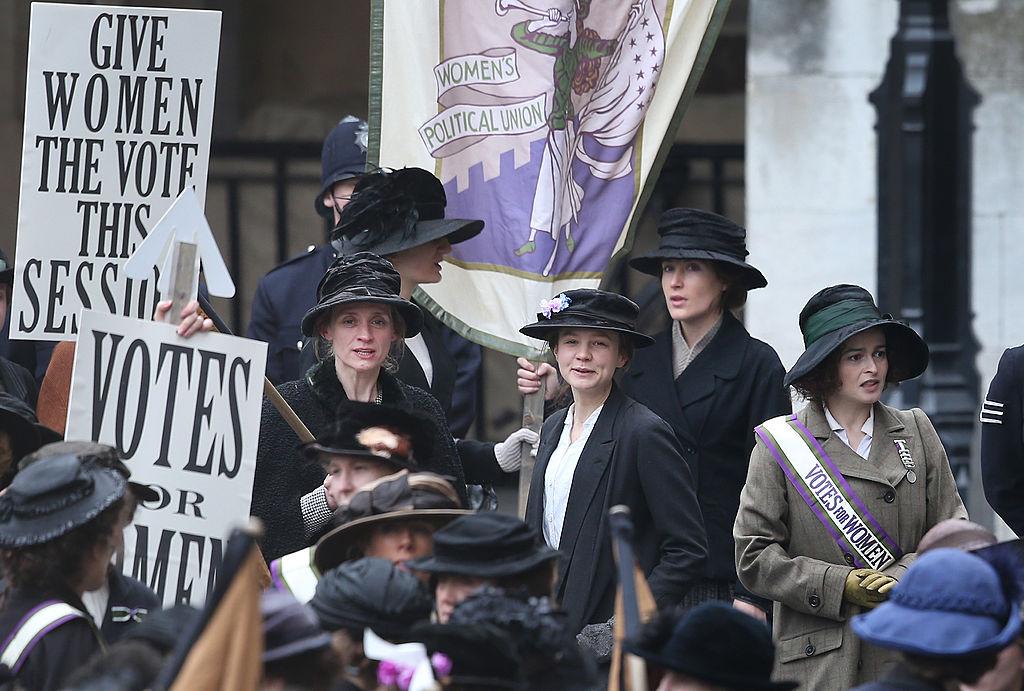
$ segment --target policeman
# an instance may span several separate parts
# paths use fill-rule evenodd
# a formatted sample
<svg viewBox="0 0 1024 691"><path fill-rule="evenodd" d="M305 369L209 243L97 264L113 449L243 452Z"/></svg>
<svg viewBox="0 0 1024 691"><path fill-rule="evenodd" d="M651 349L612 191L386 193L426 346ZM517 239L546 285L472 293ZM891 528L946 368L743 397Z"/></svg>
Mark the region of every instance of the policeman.
<svg viewBox="0 0 1024 691"><path fill-rule="evenodd" d="M1024 535L1024 412L1021 407L1024 396L1024 345L1004 350L980 413L980 420L982 424L981 463L985 495L991 506L1017 535Z"/></svg>
<svg viewBox="0 0 1024 691"><path fill-rule="evenodd" d="M266 374L276 384L300 378L299 353L304 343L300 328L301 317L314 305L317 284L335 257L334 247L327 243L316 246L311 245L306 252L274 268L260 280L253 300L251 317L247 331L247 337L267 342L268 346ZM348 115L338 123L324 141L321 159L321 188L314 201L316 212L334 225L338 221L341 208L346 204L358 178L365 171L368 127L366 122Z"/></svg>

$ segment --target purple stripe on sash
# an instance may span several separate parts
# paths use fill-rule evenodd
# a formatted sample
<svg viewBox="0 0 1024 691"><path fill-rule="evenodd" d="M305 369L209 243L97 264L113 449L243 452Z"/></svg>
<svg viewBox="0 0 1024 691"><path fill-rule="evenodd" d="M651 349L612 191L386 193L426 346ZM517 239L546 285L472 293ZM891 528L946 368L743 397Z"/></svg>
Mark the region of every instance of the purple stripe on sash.
<svg viewBox="0 0 1024 691"><path fill-rule="evenodd" d="M281 560L277 559L272 561L269 568L271 576L271 581L272 585L275 589L290 592L290 590L285 584L281 575Z"/></svg>
<svg viewBox="0 0 1024 691"><path fill-rule="evenodd" d="M69 614L55 621L46 627L35 636L27 645L11 670L14 674L18 673L35 647L39 642L43 638L51 631L72 620L82 618L81 616L73 614Z"/></svg>
<svg viewBox="0 0 1024 691"><path fill-rule="evenodd" d="M12 630L0 648L0 653L7 650L7 648L21 629L32 616L49 605L58 603L60 601L53 599L43 601L28 611Z"/></svg>
<svg viewBox="0 0 1024 691"><path fill-rule="evenodd" d="M839 470L820 444L815 436L798 420L796 415L792 415L790 419L813 445L822 459L832 472L835 478L843 488L848 496L859 509L862 517L867 520L877 533L888 546L897 560L904 555L899 546L880 525L857 494L852 489L843 475Z"/></svg>
<svg viewBox="0 0 1024 691"><path fill-rule="evenodd" d="M837 543L842 550L853 557L854 565L860 568L864 567L857 552L847 542L845 538L832 524L829 518L825 515L820 506L804 485L800 479L794 476L792 469L788 466L781 453L775 446L770 436L759 426L754 430L758 437L763 441L794 488Z"/></svg>

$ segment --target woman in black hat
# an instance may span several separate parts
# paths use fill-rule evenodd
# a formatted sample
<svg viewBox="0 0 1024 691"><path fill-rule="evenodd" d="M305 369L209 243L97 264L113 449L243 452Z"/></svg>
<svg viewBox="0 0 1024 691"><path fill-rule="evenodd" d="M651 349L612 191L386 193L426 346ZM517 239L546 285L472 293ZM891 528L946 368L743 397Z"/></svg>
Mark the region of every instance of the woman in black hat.
<svg viewBox="0 0 1024 691"><path fill-rule="evenodd" d="M441 279L442 261L454 245L477 236L485 225L479 220L445 218L446 195L440 180L428 171L417 167L366 174L361 180L331 235L339 253L370 252L389 258L401 276L401 297L413 301L415 290L422 284L438 283ZM469 484L488 484L498 480L504 472L514 472L520 468L523 443L536 444L536 433L526 428L518 429L500 444L462 439L475 416L475 382L480 360L479 347L468 343L441 323L425 307L422 330L418 336L406 338L395 375L399 380L430 392L440 402L452 431L458 439L458 450Z"/></svg>
<svg viewBox="0 0 1024 691"><path fill-rule="evenodd" d="M315 594L309 604L322 629L331 634L333 647L343 665L343 679L333 691L354 691L377 688L377 663L365 657L363 650L364 631L368 628L384 640L395 642L407 641L410 629L417 623L429 621L433 605L429 592L415 576L382 559L367 557L344 563L326 572L317 584Z"/></svg>
<svg viewBox="0 0 1024 691"><path fill-rule="evenodd" d="M405 562L431 554L433 532L460 515L468 514L453 486L445 479L435 474L403 470L367 483L336 511L331 520L331 530L313 546L294 552L270 563L269 567L273 585L279 589L288 590L302 602L308 602L313 595L320 575L344 562L363 557L381 558L404 568Z"/></svg>
<svg viewBox="0 0 1024 691"><path fill-rule="evenodd" d="M717 691L787 691L797 687L796 682L771 682L775 651L770 632L765 624L720 602L707 602L689 611L681 609L662 614L643 629L638 640L625 642L625 650L644 659L663 674L658 691L696 691L713 689Z"/></svg>
<svg viewBox="0 0 1024 691"><path fill-rule="evenodd" d="M881 603L916 556L915 551L924 534L942 519L967 517L941 443L928 417L919 409L900 411L879 402L887 386L922 375L930 359L926 343L909 327L880 312L865 288L839 284L816 293L800 313L799 323L806 349L784 379L809 401L799 413L768 420L755 429L757 437L734 528L737 570L741 580L752 592L775 601L774 632L778 645L775 673L810 688L847 688L879 677L894 660L893 653L861 644L849 627L850 616Z"/></svg>
<svg viewBox="0 0 1024 691"><path fill-rule="evenodd" d="M0 499L0 562L10 588L0 615L0 660L22 687L41 690L61 688L62 680L102 648L101 637L81 600L83 593L102 587L113 552L122 544L123 509L126 481L120 474L57 448L54 452L41 451L39 460L18 473Z"/></svg>
<svg viewBox="0 0 1024 691"><path fill-rule="evenodd" d="M419 333L423 317L419 308L399 296L401 278L390 262L376 255L362 252L337 259L321 280L317 290L317 302L302 319L302 331L308 336L320 336L330 347L331 355L313 366L302 379L280 385L277 389L316 438L322 435L344 401L358 401L409 407L427 416L435 424L434 457L420 460L420 467L454 478L460 495L465 498L465 480L461 462L439 404L429 393L401 381L392 374L392 353L407 336ZM323 487L324 477L318 466L305 460L298 448L299 439L271 403L264 400L251 512L265 522L262 550L269 561L307 546L309 539L321 529L335 508Z"/></svg>
<svg viewBox="0 0 1024 691"><path fill-rule="evenodd" d="M745 303L748 291L768 285L760 271L746 262L745 230L730 220L702 210L681 208L666 210L659 220L660 247L630 260L631 267L659 278L671 325L655 337L654 345L639 352L619 380L624 393L646 406L671 425L680 442L682 456L692 470L708 539L708 557L701 580L686 597L687 606L707 600L731 601L737 595L732 528L754 440L752 430L759 422L791 411L790 398L782 384L784 369L773 347L750 336L733 312ZM528 367L520 370L521 391L531 378ZM739 599L757 600L740 588ZM770 604L758 600L759 608Z"/></svg>
<svg viewBox="0 0 1024 691"><path fill-rule="evenodd" d="M340 256L367 251L386 257L402 276L400 296L413 301L418 285L438 283L441 279L443 259L453 246L477 236L485 226L482 220L445 218L446 196L443 185L436 176L421 168L404 168L396 170L380 170L362 177L332 231L332 241ZM475 416L475 383L481 359L480 348L457 336L425 309L424 324L420 335L407 339L405 351L399 359L396 374L399 379L430 392L439 400L455 436L464 437Z"/></svg>
<svg viewBox="0 0 1024 691"><path fill-rule="evenodd" d="M471 595L488 586L496 586L513 592L535 597L550 597L555 579L555 568L559 553L543 544L537 533L522 521L512 516L488 512L459 517L434 534L432 555L409 562L407 566L415 571L429 574L434 585L437 619L442 623L446 623L457 605Z"/></svg>
<svg viewBox="0 0 1024 691"><path fill-rule="evenodd" d="M615 387L613 376L631 360L634 348L649 346L654 340L636 330L638 306L621 296L597 289L569 290L543 305L537 321L520 329L525 335L546 340L553 351L560 373L572 392L573 404L548 418L543 428L526 511L526 521L563 554L559 599L568 614L570 629L577 631L587 624L603 623L611 617L616 580L606 517L609 509L616 504L629 505L636 527L638 558L649 577L654 596L663 607L677 605L703 573L707 544L691 472L681 457L677 438L665 421Z"/></svg>

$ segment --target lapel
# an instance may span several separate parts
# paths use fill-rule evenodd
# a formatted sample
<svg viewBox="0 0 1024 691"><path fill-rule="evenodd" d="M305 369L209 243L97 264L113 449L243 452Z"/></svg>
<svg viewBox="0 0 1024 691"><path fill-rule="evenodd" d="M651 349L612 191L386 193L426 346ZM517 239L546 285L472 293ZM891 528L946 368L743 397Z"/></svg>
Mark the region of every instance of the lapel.
<svg viewBox="0 0 1024 691"><path fill-rule="evenodd" d="M582 452L574 473L559 543L559 550L563 556L562 564L567 564L571 561L586 517L610 462L615 442L614 427L626 398L614 385L611 393L606 401L593 430ZM596 536L596 532L588 532L591 539ZM564 589L564 577L559 588ZM591 549L597 545L590 544Z"/></svg>
<svg viewBox="0 0 1024 691"><path fill-rule="evenodd" d="M451 401L455 382L456 362L447 349L441 337L440 330L446 327L430 313L424 310L425 319L422 332L423 338L432 362L432 382L430 388L431 393L440 401L447 412L451 407Z"/></svg>
<svg viewBox="0 0 1024 691"><path fill-rule="evenodd" d="M712 395L720 386L720 382L734 379L738 376L746 351L747 332L743 326L729 311L723 315L723 322L718 332L707 346L682 373L675 383L676 395L688 428L693 439L698 440L710 409L709 405L695 406L700 402ZM672 372L671 358L666 371ZM671 354L671 339L668 347Z"/></svg>
<svg viewBox="0 0 1024 691"><path fill-rule="evenodd" d="M546 470L553 452L558 444L567 414L569 408L565 408L554 413L546 424L550 426L546 438L542 436L539 446L531 479L525 516L525 522L537 531L538 535L543 538L544 481Z"/></svg>
<svg viewBox="0 0 1024 691"><path fill-rule="evenodd" d="M838 438L832 431L820 405L808 403L806 426L817 439L822 442L822 447L845 477L855 477L894 486L906 475L906 469L900 459L893 439L899 438L912 443L913 435L907 434L905 426L888 407L877 402L874 407L874 427L871 449L867 460L861 457Z"/></svg>

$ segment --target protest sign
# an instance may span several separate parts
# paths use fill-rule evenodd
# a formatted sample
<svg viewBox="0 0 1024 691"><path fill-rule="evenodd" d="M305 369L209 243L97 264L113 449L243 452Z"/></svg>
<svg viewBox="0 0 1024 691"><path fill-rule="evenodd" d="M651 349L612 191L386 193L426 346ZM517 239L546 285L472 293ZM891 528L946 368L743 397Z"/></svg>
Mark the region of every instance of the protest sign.
<svg viewBox="0 0 1024 691"><path fill-rule="evenodd" d="M631 232L707 60L730 3L725 0L423 0L413 3L391 0L374 0L372 16L370 162L389 167L416 166L434 171L446 186L448 217L484 219L483 233L454 247L446 262L443 282L419 288L415 298L449 326L474 341L513 354L539 356L539 343L518 333L519 327L535 320L540 302L570 288L597 287L611 259L629 249Z"/></svg>
<svg viewBox="0 0 1024 691"><path fill-rule="evenodd" d="M213 583L223 554L223 540L232 527L248 519L259 436L266 344L215 333L201 333L187 339L177 336L173 325L123 317L84 310L75 356L66 438L70 440L94 440L115 446L124 456L135 481L150 485L161 495L157 504L140 507L133 526L126 530L123 571L151 586L168 606L178 602L200 604Z"/></svg>
<svg viewBox="0 0 1024 691"><path fill-rule="evenodd" d="M221 16L219 12L33 3L31 18L11 331L14 338L41 340L73 340L79 329L79 313L82 308L141 318L149 318L159 297L153 275L142 281L125 276L123 264L184 187L194 186L201 205L205 198L213 114Z"/></svg>

